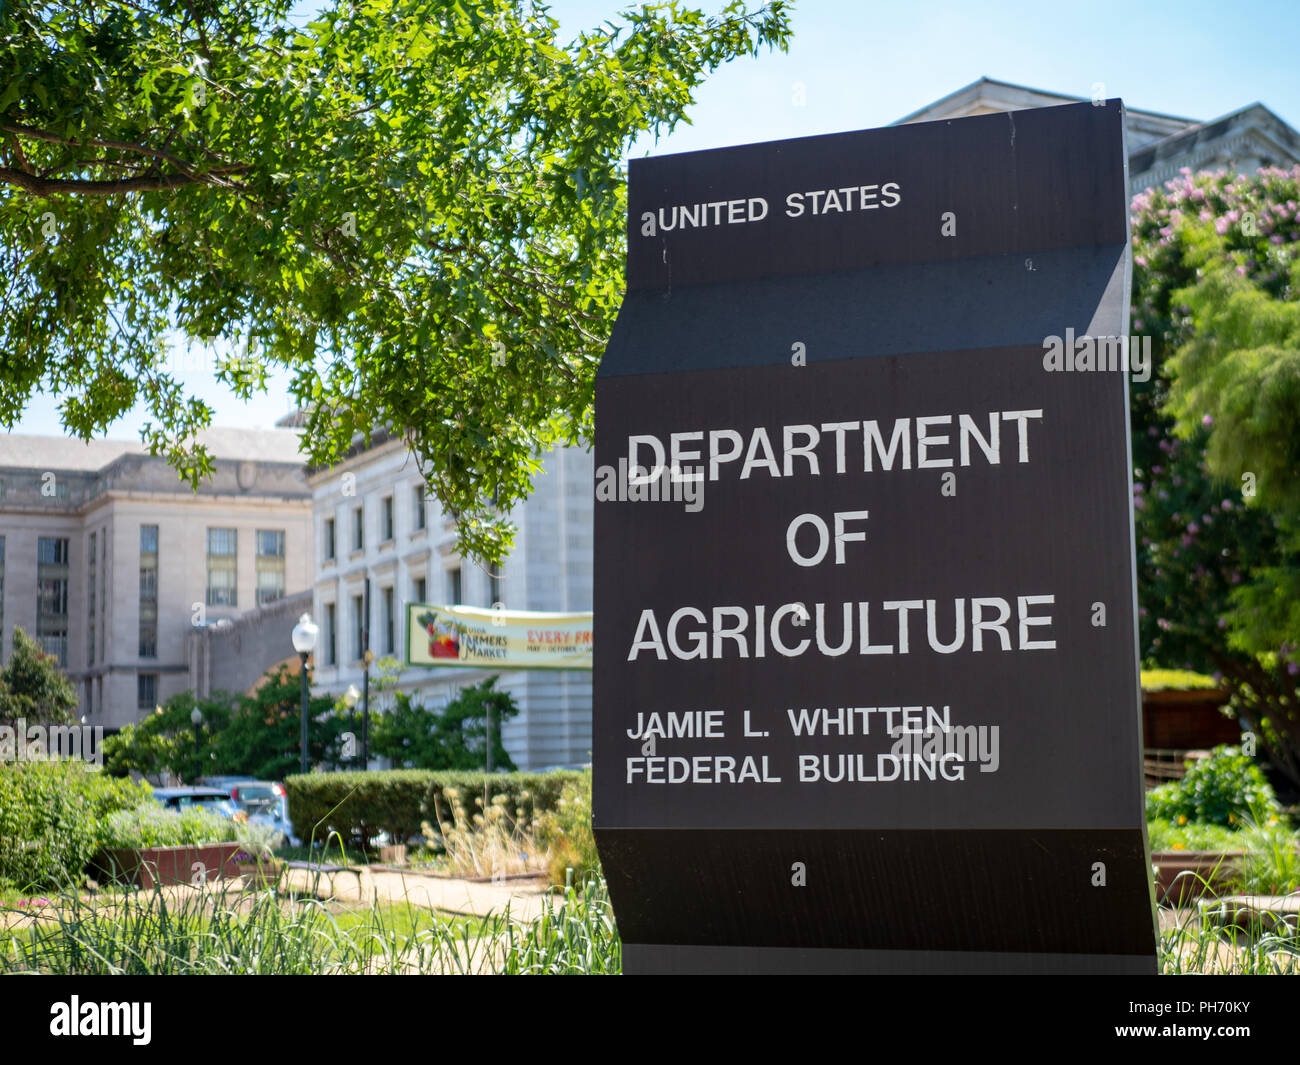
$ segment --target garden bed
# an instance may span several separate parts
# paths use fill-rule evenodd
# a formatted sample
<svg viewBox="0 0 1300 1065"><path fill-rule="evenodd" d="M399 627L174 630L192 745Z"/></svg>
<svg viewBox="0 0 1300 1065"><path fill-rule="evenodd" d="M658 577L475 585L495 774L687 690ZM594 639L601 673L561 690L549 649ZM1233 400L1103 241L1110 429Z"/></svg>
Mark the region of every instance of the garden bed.
<svg viewBox="0 0 1300 1065"><path fill-rule="evenodd" d="M1207 894L1217 895L1230 890L1233 879L1239 872L1246 852L1239 850L1231 850L1222 852L1177 850L1151 853L1154 867L1157 901L1166 905L1184 905Z"/></svg>
<svg viewBox="0 0 1300 1065"><path fill-rule="evenodd" d="M116 848L102 851L95 864L98 871L109 879L133 884L147 890L158 884L195 884L198 877L205 881L237 877L240 871L233 858L243 849L238 841L203 844L126 849Z"/></svg>

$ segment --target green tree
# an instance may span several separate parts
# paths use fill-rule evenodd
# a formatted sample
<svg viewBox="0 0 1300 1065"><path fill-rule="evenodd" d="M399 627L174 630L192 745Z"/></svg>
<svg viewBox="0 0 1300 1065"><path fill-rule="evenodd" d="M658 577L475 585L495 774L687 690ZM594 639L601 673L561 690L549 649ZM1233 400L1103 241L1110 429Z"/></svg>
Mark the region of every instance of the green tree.
<svg viewBox="0 0 1300 1065"><path fill-rule="evenodd" d="M1300 582L1300 554L1295 533L1296 413L1295 253L1300 245L1300 171L1269 169L1248 177L1225 173L1187 175L1135 198L1133 218L1134 271L1133 332L1151 336L1155 368L1151 381L1131 389L1141 642L1145 663L1211 672L1231 693L1231 708L1249 723L1276 768L1300 785L1300 632L1290 597ZM1254 484L1242 481L1243 472L1254 472Z"/></svg>
<svg viewBox="0 0 1300 1065"><path fill-rule="evenodd" d="M502 515L526 496L543 450L589 436L593 375L622 293L626 203L623 158L638 135L666 133L680 122L705 76L733 58L787 45L790 31L786 0L753 10L734 0L715 18L676 3L636 8L566 44L545 8L532 0L340 0L302 27L288 21L289 0L140 0L134 4L21 0L0 7L0 182L12 191L0 203L0 423L12 425L36 390L58 395L67 431L88 440L142 399L151 415L143 440L194 484L212 469L211 457L195 438L212 411L185 388L164 353L169 337L215 345L217 376L241 397L263 388L271 366L290 370L313 462L331 465L362 435L386 425L418 449L430 488L457 520L464 551L498 559L513 533Z"/></svg>
<svg viewBox="0 0 1300 1065"><path fill-rule="evenodd" d="M245 774L258 779L278 780L298 771L300 765L301 679L282 666L251 696L240 696L227 725L215 738L214 763L222 768L209 771L229 774ZM338 764L342 761L340 749L347 722L336 710L335 704L326 696L310 696L308 703L308 758L310 767L321 763Z"/></svg>
<svg viewBox="0 0 1300 1065"><path fill-rule="evenodd" d="M119 777L133 771L148 777L158 777L166 772L192 783L200 776L229 772L214 760L217 738L229 724L235 703L234 698L222 691L202 699L187 690L172 696L154 712L135 723L124 726L118 733L104 740L104 762L106 771ZM191 715L196 708L203 716L196 733Z"/></svg>
<svg viewBox="0 0 1300 1065"><path fill-rule="evenodd" d="M390 759L396 768L418 768L434 770L481 770L487 768L486 741L490 715L493 769L515 770L515 765L507 753L501 738L501 724L519 714L519 707L510 694L496 689L497 675L476 685L464 687L443 709L432 710L414 703L406 692L394 692L392 710L375 716L372 727L371 750L374 755Z"/></svg>
<svg viewBox="0 0 1300 1065"><path fill-rule="evenodd" d="M133 770L150 777L167 772L192 782L200 776L241 775L261 779L281 779L299 768L301 694L300 679L282 666L251 696L234 696L222 691L202 699L187 691L172 696L159 710L104 741L105 769L118 776ZM314 696L309 699L308 753L311 765L340 763L341 737L347 726L328 697ZM198 729L197 750L191 714L196 707L204 717Z"/></svg>
<svg viewBox="0 0 1300 1065"><path fill-rule="evenodd" d="M47 653L19 627L15 627L12 640L12 651L8 662L0 672L0 724L13 727L18 718L23 718L30 725L67 725L75 722L78 697L74 685L60 669L56 657Z"/></svg>
<svg viewBox="0 0 1300 1065"><path fill-rule="evenodd" d="M395 768L445 769L450 768L442 743L437 736L437 714L414 702L408 693L398 691L392 695L390 708L373 716L370 737L370 752L376 757L389 759Z"/></svg>

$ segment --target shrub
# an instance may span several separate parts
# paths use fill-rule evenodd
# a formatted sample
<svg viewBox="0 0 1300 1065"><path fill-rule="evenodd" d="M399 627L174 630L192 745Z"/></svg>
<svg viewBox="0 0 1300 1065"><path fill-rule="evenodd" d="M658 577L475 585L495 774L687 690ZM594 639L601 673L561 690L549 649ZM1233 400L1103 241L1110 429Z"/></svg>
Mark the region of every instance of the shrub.
<svg viewBox="0 0 1300 1065"><path fill-rule="evenodd" d="M592 876L601 876L600 863L595 843L592 822L591 773L583 772L578 779L568 780L555 807L543 814L539 820L539 838L551 848L550 877L555 885L565 885L569 877L568 869L573 869L572 884L579 885L586 883Z"/></svg>
<svg viewBox="0 0 1300 1065"><path fill-rule="evenodd" d="M1261 824L1251 824L1240 833L1247 853L1241 863L1236 885L1239 890L1253 894L1285 895L1300 890L1300 836L1289 828L1279 818L1271 818Z"/></svg>
<svg viewBox="0 0 1300 1065"><path fill-rule="evenodd" d="M236 839L236 823L222 816L195 806L179 811L170 811L152 802L146 802L132 809L114 812L102 824L99 835L100 844L107 849L138 849L173 846L185 846L232 841Z"/></svg>
<svg viewBox="0 0 1300 1065"><path fill-rule="evenodd" d="M1181 816L1187 821L1241 828L1251 816L1262 821L1278 814L1280 807L1273 790L1254 761L1235 747L1221 746L1214 749L1210 757L1193 762L1182 779L1161 785L1146 794L1147 820L1161 819L1177 822Z"/></svg>
<svg viewBox="0 0 1300 1065"><path fill-rule="evenodd" d="M419 833L423 818L422 807L432 773L419 770L391 770L387 771L325 773L289 776L285 781L290 815L296 834L304 841L323 842L331 832L337 832L346 841L366 841L382 829L399 842Z"/></svg>
<svg viewBox="0 0 1300 1065"><path fill-rule="evenodd" d="M1243 846L1237 832L1230 828L1190 821L1180 825L1177 821L1155 819L1147 823L1151 850L1163 852L1180 850L1220 852L1239 849Z"/></svg>
<svg viewBox="0 0 1300 1065"><path fill-rule="evenodd" d="M148 786L110 778L97 769L77 761L45 761L0 765L0 882L22 889L63 887L78 882L98 847L98 825L124 808L134 807L149 795Z"/></svg>
<svg viewBox="0 0 1300 1065"><path fill-rule="evenodd" d="M448 789L455 789L460 800L468 804L470 810L481 813L495 802L504 799L504 807L522 821L529 822L558 807L565 785L590 775L581 771L556 770L544 773L494 773L459 771L432 773L424 804L426 815L434 820L445 819L451 815L451 800L447 793Z"/></svg>
<svg viewBox="0 0 1300 1065"><path fill-rule="evenodd" d="M381 771L295 775L284 780L295 834L306 841L314 837L320 843L335 831L347 842L365 842L382 829L398 842L420 835L423 821L452 823L455 814L445 790L456 789L471 817L502 796L512 821L518 817L528 821L557 805L564 785L585 775L577 771L555 771L541 774L456 771L392 770Z"/></svg>

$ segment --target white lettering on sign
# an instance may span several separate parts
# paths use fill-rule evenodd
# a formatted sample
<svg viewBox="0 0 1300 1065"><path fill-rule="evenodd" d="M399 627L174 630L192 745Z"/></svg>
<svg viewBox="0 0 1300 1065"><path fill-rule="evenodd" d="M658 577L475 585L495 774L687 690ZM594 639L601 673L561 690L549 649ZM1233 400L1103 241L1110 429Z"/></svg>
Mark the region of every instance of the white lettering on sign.
<svg viewBox="0 0 1300 1065"><path fill-rule="evenodd" d="M640 237L651 238L666 233L730 225L759 223L769 218L769 202L764 196L745 196L713 201L667 205L641 212L639 229ZM817 217L897 207L902 201L901 185L896 180L866 184L857 183L841 187L789 192L785 198L785 215L790 218Z"/></svg>
<svg viewBox="0 0 1300 1065"><path fill-rule="evenodd" d="M716 482L732 471L741 479L809 477L857 472L966 467L981 463L996 467L1004 462L1003 436L1014 437L1014 451L1008 439L1006 462L1029 463L1031 423L1044 420L1044 409L1036 409L901 417L888 424L872 419L754 427L745 432L732 428L671 432L666 443L653 433L628 435L627 464L649 483L670 470L675 483L704 481Z"/></svg>
<svg viewBox="0 0 1300 1065"><path fill-rule="evenodd" d="M934 599L891 600L876 604L881 622L872 631L870 602L831 604L815 603L812 635L797 631L808 623L807 609L800 603L782 603L769 612L763 604L750 608L734 605L714 607L710 618L704 610L687 606L673 612L662 627L653 608L642 610L627 660L636 661L642 652L652 652L660 660L749 658L751 636L754 659L767 657L767 644L784 657L800 657L814 646L822 656L835 657L848 652L856 634L858 655L907 655L919 649L945 655L962 651L1055 651L1057 641L1046 637L1054 619L1040 608L1055 604L1055 594L1007 597L958 597L947 608ZM731 642L732 654L725 654L726 640ZM953 633L951 640L943 640L939 633ZM890 642L872 643L873 636ZM1017 622L1011 624L1013 604ZM924 639L919 633L924 617Z"/></svg>

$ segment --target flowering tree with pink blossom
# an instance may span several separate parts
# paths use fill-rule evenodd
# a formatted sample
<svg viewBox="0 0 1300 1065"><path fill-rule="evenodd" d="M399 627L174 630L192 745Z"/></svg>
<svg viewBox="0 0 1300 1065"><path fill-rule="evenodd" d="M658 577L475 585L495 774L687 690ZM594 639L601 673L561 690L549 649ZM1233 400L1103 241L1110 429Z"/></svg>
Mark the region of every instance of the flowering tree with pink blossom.
<svg viewBox="0 0 1300 1065"><path fill-rule="evenodd" d="M1189 174L1135 197L1132 216L1134 260L1133 333L1152 337L1153 373L1150 382L1131 384L1135 502L1142 655L1146 663L1211 671L1231 694L1233 710L1249 724L1275 767L1300 786L1300 451L1300 170L1273 169L1247 177L1224 172Z"/></svg>

